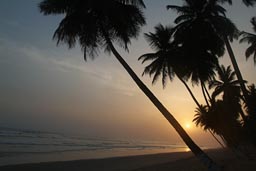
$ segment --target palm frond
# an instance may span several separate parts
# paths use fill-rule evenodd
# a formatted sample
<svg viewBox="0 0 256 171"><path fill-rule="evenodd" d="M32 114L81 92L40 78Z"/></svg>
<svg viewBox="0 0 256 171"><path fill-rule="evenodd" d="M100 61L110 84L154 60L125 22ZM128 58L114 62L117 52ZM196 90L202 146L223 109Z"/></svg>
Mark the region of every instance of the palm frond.
<svg viewBox="0 0 256 171"><path fill-rule="evenodd" d="M142 60L142 64L147 61L150 61L155 59L160 56L158 54L157 52L155 53L149 53L141 55L138 59L138 60Z"/></svg>
<svg viewBox="0 0 256 171"><path fill-rule="evenodd" d="M54 15L58 14L62 14L66 13L69 8L70 10L71 5L71 1L67 0L60 1L52 0L45 0L41 2L40 2L38 6L41 13L43 13L45 15L49 15L54 14Z"/></svg>
<svg viewBox="0 0 256 171"><path fill-rule="evenodd" d="M191 9L187 6L180 6L172 5L168 5L166 6L167 10L171 9L175 11L179 14L181 14L190 13L191 11Z"/></svg>
<svg viewBox="0 0 256 171"><path fill-rule="evenodd" d="M69 48L73 48L78 41L84 54L84 59L87 60L87 54L93 58L101 48L108 52L111 48L109 47L107 39L108 39L112 42L116 43L122 48L128 51L128 46L130 43L132 38L137 38L139 34L141 26L145 25L145 18L142 10L145 6L142 0L113 0L109 1L91 0L44 0L39 4L40 12L46 15L55 14L64 14L60 23L53 36L53 39L57 40L57 44L63 43L68 44Z"/></svg>
<svg viewBox="0 0 256 171"><path fill-rule="evenodd" d="M145 4L144 4L143 0L116 0L118 1L125 4L130 4L134 5L138 7L146 8Z"/></svg>
<svg viewBox="0 0 256 171"><path fill-rule="evenodd" d="M245 32L244 31L240 33L240 36L242 36L241 40L240 38L240 43L248 42L249 43L254 43L252 42L256 41L256 35L251 33Z"/></svg>
<svg viewBox="0 0 256 171"><path fill-rule="evenodd" d="M247 48L245 53L246 57L247 60L255 51L256 53L256 42L253 47L253 45L252 45Z"/></svg>
<svg viewBox="0 0 256 171"><path fill-rule="evenodd" d="M247 6L253 6L256 2L256 0L243 0L244 4Z"/></svg>

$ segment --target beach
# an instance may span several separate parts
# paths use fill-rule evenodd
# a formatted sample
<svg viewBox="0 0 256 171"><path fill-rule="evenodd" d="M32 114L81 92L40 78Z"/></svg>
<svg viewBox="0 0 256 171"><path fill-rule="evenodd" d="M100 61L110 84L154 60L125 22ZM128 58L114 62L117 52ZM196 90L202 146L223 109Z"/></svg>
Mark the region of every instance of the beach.
<svg viewBox="0 0 256 171"><path fill-rule="evenodd" d="M40 163L26 164L5 166L1 166L0 170L7 171L20 171L24 170L29 171L90 171L168 171L202 171L207 170L194 156L191 152L173 152L175 153L170 153L152 154L133 156L96 159L77 160L71 161L50 162ZM247 160L235 157L234 153L228 150L218 149L216 150L207 150L207 154L216 162L223 167L223 170L231 171L246 170L246 171L255 170L256 166L256 160Z"/></svg>

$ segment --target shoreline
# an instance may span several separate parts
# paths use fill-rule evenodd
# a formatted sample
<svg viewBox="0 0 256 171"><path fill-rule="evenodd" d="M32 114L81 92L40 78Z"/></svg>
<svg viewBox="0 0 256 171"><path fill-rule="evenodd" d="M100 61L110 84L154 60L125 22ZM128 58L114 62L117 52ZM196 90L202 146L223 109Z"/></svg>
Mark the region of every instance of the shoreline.
<svg viewBox="0 0 256 171"><path fill-rule="evenodd" d="M190 171L202 171L207 170L194 156L191 152L173 152L171 153L167 153L151 154L132 156L95 159L77 160L65 161L49 162L28 164L1 166L0 165L0 170L9 171L18 171L22 170L31 171L37 170L38 171L83 171L135 171L156 171L160 170L163 171L168 170L179 171L183 170ZM256 160L249 161L247 160L237 159L231 151L222 149L216 149L214 150L206 150L207 154L215 161L220 165L224 167L224 171L225 170L231 171L244 170L248 171L256 169Z"/></svg>
<svg viewBox="0 0 256 171"><path fill-rule="evenodd" d="M70 161L79 160L98 159L102 159L113 158L122 157L135 156L156 154L163 153L184 152L185 152L189 151L187 147L181 148L171 148L143 149L145 148L137 149L115 149L93 150L83 150L71 151L43 153L16 153L2 154L2 156L0 156L0 166L13 165L27 164L38 163L52 162L59 161Z"/></svg>
<svg viewBox="0 0 256 171"><path fill-rule="evenodd" d="M178 160L192 157L194 155L190 152L173 152L169 153L148 154L142 155L127 156L117 157L113 157L97 159L84 159L80 160L60 161L48 162L34 163L22 164L12 165L0 166L0 170L12 171L19 170L24 170L28 171L37 170L49 170L47 171L54 170L60 170L65 171L72 170L81 171L79 170L98 171L102 170L107 171L114 171L118 170L127 171L134 170L152 165L156 165Z"/></svg>

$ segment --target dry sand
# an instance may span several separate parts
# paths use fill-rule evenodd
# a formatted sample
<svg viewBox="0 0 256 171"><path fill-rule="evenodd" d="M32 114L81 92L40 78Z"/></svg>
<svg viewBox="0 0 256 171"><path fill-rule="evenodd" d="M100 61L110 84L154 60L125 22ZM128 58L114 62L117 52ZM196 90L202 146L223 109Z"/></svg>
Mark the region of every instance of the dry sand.
<svg viewBox="0 0 256 171"><path fill-rule="evenodd" d="M0 171L168 171L202 171L206 170L202 164L195 158L191 152L179 152L177 153L172 153L158 154L146 155L123 157L119 157L102 159L80 160L72 161L56 162L52 162L33 164L24 164L20 165L4 166L0 167ZM256 171L256 160L238 159L231 151L225 150L210 150L206 152L220 165L223 166L223 170L228 171Z"/></svg>

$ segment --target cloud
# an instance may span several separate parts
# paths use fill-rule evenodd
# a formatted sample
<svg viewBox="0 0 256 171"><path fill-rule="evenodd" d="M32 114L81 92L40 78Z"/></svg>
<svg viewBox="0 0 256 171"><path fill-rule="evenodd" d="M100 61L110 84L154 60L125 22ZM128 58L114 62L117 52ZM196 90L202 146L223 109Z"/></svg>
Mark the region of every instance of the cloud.
<svg viewBox="0 0 256 171"><path fill-rule="evenodd" d="M52 71L55 72L81 73L93 80L104 86L111 88L115 92L130 96L132 96L137 93L138 89L135 85L132 80L121 66L122 65L114 65L110 62L106 62L102 59L103 62L95 61L89 63L81 62L81 58L71 58L67 55L60 51L54 53L52 50L36 47L32 45L28 44L22 44L9 40L0 38L0 49L4 57L5 62L16 63L16 65L21 65L21 64L38 66L39 67L43 67ZM81 54L68 54L74 56L78 56ZM112 58L107 60L113 60Z"/></svg>

